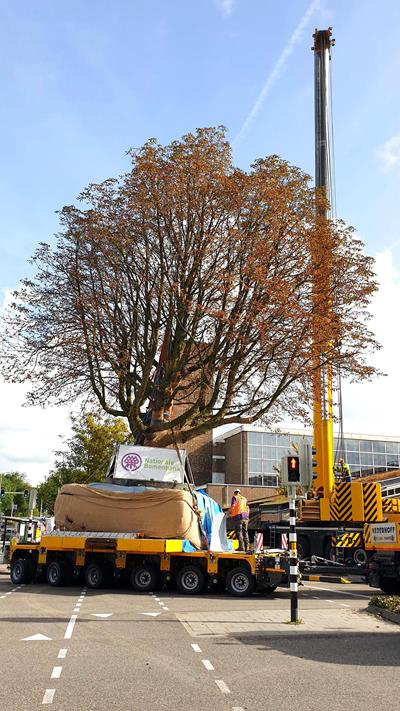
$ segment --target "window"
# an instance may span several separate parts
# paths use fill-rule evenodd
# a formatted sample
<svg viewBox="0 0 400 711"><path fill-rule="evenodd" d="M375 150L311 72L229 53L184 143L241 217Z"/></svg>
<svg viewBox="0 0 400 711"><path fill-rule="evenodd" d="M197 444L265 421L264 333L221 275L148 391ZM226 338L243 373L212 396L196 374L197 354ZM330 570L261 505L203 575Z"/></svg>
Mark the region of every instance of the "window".
<svg viewBox="0 0 400 711"><path fill-rule="evenodd" d="M372 454L373 453L365 453L361 452L360 456L360 460L362 465L368 465L372 466L373 461Z"/></svg>
<svg viewBox="0 0 400 711"><path fill-rule="evenodd" d="M270 475L268 476L264 475L263 477L263 481L265 486L275 487L278 485L277 482L277 477L276 475L272 476Z"/></svg>
<svg viewBox="0 0 400 711"><path fill-rule="evenodd" d="M260 459L252 459L250 460L249 461L249 472L254 473L261 473L263 470L262 464L262 460Z"/></svg>
<svg viewBox="0 0 400 711"><path fill-rule="evenodd" d="M353 452L358 452L359 450L359 440L345 439L345 446L346 452L352 451Z"/></svg>
<svg viewBox="0 0 400 711"><path fill-rule="evenodd" d="M277 435L277 445L281 447L289 447L291 443L291 439L290 435Z"/></svg>
<svg viewBox="0 0 400 711"><path fill-rule="evenodd" d="M263 459L267 459L274 460L274 462L277 458L277 448L274 446L263 446Z"/></svg>
<svg viewBox="0 0 400 711"><path fill-rule="evenodd" d="M278 464L277 460L263 460L263 469L264 473L275 473L274 466L274 465L277 466Z"/></svg>
<svg viewBox="0 0 400 711"><path fill-rule="evenodd" d="M264 485L262 483L263 478L260 474L259 476L249 476L249 484L255 486L260 486Z"/></svg>
<svg viewBox="0 0 400 711"><path fill-rule="evenodd" d="M360 461L360 454L359 456L358 452L348 452L347 455L346 460L348 464L352 464L355 465L355 464L359 465Z"/></svg>
<svg viewBox="0 0 400 711"><path fill-rule="evenodd" d="M268 446L268 445L275 446L276 442L276 435L273 433L263 433L262 438L263 445Z"/></svg>
<svg viewBox="0 0 400 711"><path fill-rule="evenodd" d="M374 453L373 458L374 466L385 467L386 467L386 459L385 454L383 454L377 453L379 454Z"/></svg>
<svg viewBox="0 0 400 711"><path fill-rule="evenodd" d="M386 453L389 454L397 455L398 453L398 443L396 442L386 442Z"/></svg>
<svg viewBox="0 0 400 711"><path fill-rule="evenodd" d="M248 448L248 454L249 458L256 459L261 459L262 457L262 447L250 445Z"/></svg>
<svg viewBox="0 0 400 711"><path fill-rule="evenodd" d="M389 467L398 468L399 466L399 457L396 455L392 454L388 454L387 457L387 466Z"/></svg>
<svg viewBox="0 0 400 711"><path fill-rule="evenodd" d="M251 446L253 444L262 445L263 439L263 435L264 434L260 433L249 432L248 435L248 441Z"/></svg>
<svg viewBox="0 0 400 711"><path fill-rule="evenodd" d="M370 440L360 440L360 448L361 452L372 452L372 441Z"/></svg>
<svg viewBox="0 0 400 711"><path fill-rule="evenodd" d="M385 451L385 442L379 441L373 441L373 451L377 453L384 453Z"/></svg>

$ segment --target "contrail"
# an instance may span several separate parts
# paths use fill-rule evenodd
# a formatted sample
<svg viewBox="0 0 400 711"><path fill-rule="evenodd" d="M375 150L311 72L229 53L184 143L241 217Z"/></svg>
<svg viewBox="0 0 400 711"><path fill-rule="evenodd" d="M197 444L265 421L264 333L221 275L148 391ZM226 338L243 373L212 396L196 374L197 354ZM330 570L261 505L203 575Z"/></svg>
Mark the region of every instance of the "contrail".
<svg viewBox="0 0 400 711"><path fill-rule="evenodd" d="M308 23L312 14L319 4L321 0L313 0L310 4L293 33L288 43L280 55L260 93L254 105L245 120L241 128L233 140L233 144L237 143L247 130L254 119L260 110L264 101L269 93L271 88L275 82L299 40L304 29Z"/></svg>

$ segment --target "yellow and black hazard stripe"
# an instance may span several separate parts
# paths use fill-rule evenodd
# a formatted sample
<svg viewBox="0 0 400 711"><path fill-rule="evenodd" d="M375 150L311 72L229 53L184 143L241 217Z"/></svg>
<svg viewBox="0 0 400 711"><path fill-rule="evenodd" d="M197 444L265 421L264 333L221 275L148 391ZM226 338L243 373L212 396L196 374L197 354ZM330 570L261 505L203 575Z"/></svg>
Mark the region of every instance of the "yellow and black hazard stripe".
<svg viewBox="0 0 400 711"><path fill-rule="evenodd" d="M336 547L345 548L358 548L363 546L363 537L361 532L357 533L356 531L352 533L346 533L337 538Z"/></svg>
<svg viewBox="0 0 400 711"><path fill-rule="evenodd" d="M398 499L393 499L389 498L387 499L383 499L382 502L382 509L383 513L400 513L400 500Z"/></svg>
<svg viewBox="0 0 400 711"><path fill-rule="evenodd" d="M341 483L336 486L334 498L330 504L330 516L331 520L344 521L352 519L352 506L351 483Z"/></svg>
<svg viewBox="0 0 400 711"><path fill-rule="evenodd" d="M364 528L364 544L367 548L370 544L371 546L371 526L367 525Z"/></svg>
<svg viewBox="0 0 400 711"><path fill-rule="evenodd" d="M381 519L378 504L378 487L375 482L364 482L363 485L364 514L364 521L376 521Z"/></svg>
<svg viewBox="0 0 400 711"><path fill-rule="evenodd" d="M238 537L236 531L231 531L227 533L227 538L233 540L238 540Z"/></svg>

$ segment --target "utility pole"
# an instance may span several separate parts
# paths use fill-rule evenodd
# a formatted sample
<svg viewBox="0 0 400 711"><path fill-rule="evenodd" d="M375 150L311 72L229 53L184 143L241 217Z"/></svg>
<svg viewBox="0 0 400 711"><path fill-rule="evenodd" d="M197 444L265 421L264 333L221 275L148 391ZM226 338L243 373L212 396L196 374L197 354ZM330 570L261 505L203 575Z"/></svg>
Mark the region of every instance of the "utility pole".
<svg viewBox="0 0 400 711"><path fill-rule="evenodd" d="M333 345L328 343L314 352L315 366L313 388L313 395L314 403L313 410L314 444L316 451L317 466L315 488L322 488L324 496L328 496L332 490L334 481L333 470L333 428L332 405L332 369L329 359L329 352ZM315 185L324 191L327 199L330 192L330 174L331 170L330 159L329 132L329 73L330 51L335 41L332 37L332 27L325 30L315 30L314 37L314 80L315 130ZM317 219L324 221L328 220L328 212L326 208L318 212ZM314 256L316 262L322 258L319 254ZM323 285L316 285L316 289L321 289ZM327 297L327 309L331 308ZM330 284L327 285L328 294Z"/></svg>

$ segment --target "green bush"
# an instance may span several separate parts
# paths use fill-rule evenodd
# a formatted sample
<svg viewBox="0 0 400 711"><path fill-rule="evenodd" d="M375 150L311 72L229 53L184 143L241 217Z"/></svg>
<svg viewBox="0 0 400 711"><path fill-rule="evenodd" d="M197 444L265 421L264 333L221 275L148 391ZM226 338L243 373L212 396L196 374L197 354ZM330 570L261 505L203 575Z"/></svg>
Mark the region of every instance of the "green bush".
<svg viewBox="0 0 400 711"><path fill-rule="evenodd" d="M400 614L400 596L375 596L371 598L370 603L371 604L377 607L388 610Z"/></svg>

